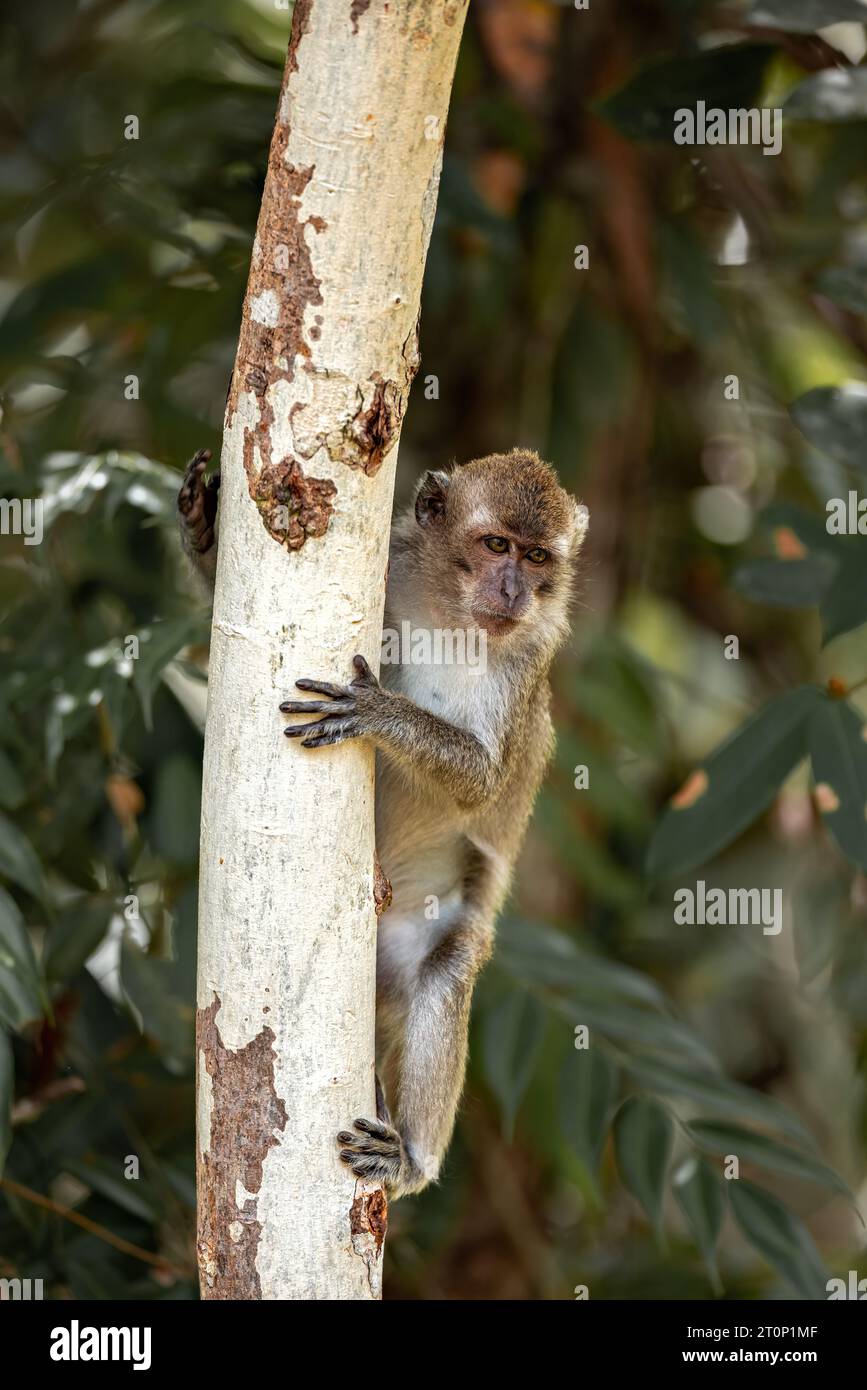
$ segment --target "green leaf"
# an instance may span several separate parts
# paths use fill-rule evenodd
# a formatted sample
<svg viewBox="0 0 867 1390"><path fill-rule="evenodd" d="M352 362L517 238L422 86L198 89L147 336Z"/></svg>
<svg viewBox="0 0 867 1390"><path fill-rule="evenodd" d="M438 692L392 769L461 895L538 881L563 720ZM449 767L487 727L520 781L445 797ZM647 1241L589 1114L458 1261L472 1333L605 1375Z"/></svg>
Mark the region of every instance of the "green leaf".
<svg viewBox="0 0 867 1390"><path fill-rule="evenodd" d="M831 267L817 275L814 285L816 291L854 313L867 316L867 271L848 267Z"/></svg>
<svg viewBox="0 0 867 1390"><path fill-rule="evenodd" d="M716 1244L725 1214L725 1192L720 1181L705 1161L691 1155L679 1166L672 1179L672 1191L692 1233L703 1259L715 1294L723 1293L716 1258Z"/></svg>
<svg viewBox="0 0 867 1390"><path fill-rule="evenodd" d="M625 1059L624 1065L630 1077L645 1088L662 1094L686 1097L701 1105L703 1109L722 1117L772 1126L792 1139L809 1145L813 1140L800 1118L778 1101L720 1075L674 1066L650 1057Z"/></svg>
<svg viewBox="0 0 867 1390"><path fill-rule="evenodd" d="M176 961L162 960L149 955L127 934L123 940L121 952L121 978L124 991L141 1017L144 1032L157 1041L176 1066L188 1066L194 1052L195 1013L189 999L179 997L172 988L177 982Z"/></svg>
<svg viewBox="0 0 867 1390"><path fill-rule="evenodd" d="M800 1219L781 1202L763 1189L745 1180L731 1180L729 1187L732 1209L741 1231L748 1241L784 1279L788 1281L802 1298L814 1300L826 1299L827 1274L811 1237Z"/></svg>
<svg viewBox="0 0 867 1390"><path fill-rule="evenodd" d="M572 1049L563 1064L558 1092L560 1124L564 1135L590 1173L596 1172L608 1131L617 1088L617 1068L591 1034L590 1045L587 1049Z"/></svg>
<svg viewBox="0 0 867 1390"><path fill-rule="evenodd" d="M809 442L841 463L854 468L867 469L867 384L852 382L845 385L816 387L795 400L790 407L790 413L795 424Z"/></svg>
<svg viewBox="0 0 867 1390"><path fill-rule="evenodd" d="M0 1018L7 1027L16 1028L41 1015L46 1001L45 993L29 934L17 905L5 889L0 888Z"/></svg>
<svg viewBox="0 0 867 1390"><path fill-rule="evenodd" d="M45 973L50 980L64 982L71 980L102 941L107 931L115 906L113 902L104 898L85 898L63 909L49 928L43 959Z"/></svg>
<svg viewBox="0 0 867 1390"><path fill-rule="evenodd" d="M4 876L24 888L35 897L44 901L45 897L45 885L41 865L31 844L12 822L0 813L0 875Z"/></svg>
<svg viewBox="0 0 867 1390"><path fill-rule="evenodd" d="M595 1001L620 998L657 1006L665 1005L665 995L654 982L636 970L579 947L570 936L546 924L527 922L507 917L498 925L495 964L517 981L580 992Z"/></svg>
<svg viewBox="0 0 867 1390"><path fill-rule="evenodd" d="M794 120L836 122L859 121L867 119L867 69L852 67L836 67L813 74L798 85L783 106L784 118Z"/></svg>
<svg viewBox="0 0 867 1390"><path fill-rule="evenodd" d="M825 697L817 687L802 687L771 700L716 750L692 776L664 812L648 849L647 870L655 878L681 873L707 861L733 841L752 822L767 809L786 777L806 753L806 724L811 713Z"/></svg>
<svg viewBox="0 0 867 1390"><path fill-rule="evenodd" d="M122 1166L119 1159L110 1160L89 1155L85 1159L65 1159L64 1169L90 1188L132 1215L151 1223L159 1217L146 1184L137 1179L128 1179L123 1176Z"/></svg>
<svg viewBox="0 0 867 1390"><path fill-rule="evenodd" d="M0 806L9 810L17 809L25 800L26 794L24 783L16 768L7 754L0 748Z"/></svg>
<svg viewBox="0 0 867 1390"><path fill-rule="evenodd" d="M817 876L815 872L809 879L805 878L793 895L793 939L801 984L807 984L818 977L836 958L842 929L849 909L846 891L838 873Z"/></svg>
<svg viewBox="0 0 867 1390"><path fill-rule="evenodd" d="M688 57L671 59L645 67L621 89L610 96L597 107L598 113L630 138L673 141L675 111L684 107L694 108L699 99L706 101L708 107L752 107L759 94L765 69L774 48L767 45L745 44L722 47Z"/></svg>
<svg viewBox="0 0 867 1390"><path fill-rule="evenodd" d="M837 573L824 598L821 609L823 632L823 642L826 644L834 639L867 623L867 547L862 548L863 545L844 550Z"/></svg>
<svg viewBox="0 0 867 1390"><path fill-rule="evenodd" d="M830 557L824 554L817 554L800 559L782 560L763 558L747 562L736 570L732 578L733 587L753 601L771 606L798 608L819 604L830 586L836 568Z"/></svg>
<svg viewBox="0 0 867 1390"><path fill-rule="evenodd" d="M557 1011L571 1022L579 1021L595 1028L612 1042L635 1045L639 1051L661 1051L682 1060L690 1059L703 1069L715 1070L718 1066L716 1057L704 1041L688 1026L667 1013L636 1007L618 1000L602 1000L590 989L583 991L576 989L566 998L552 1001Z"/></svg>
<svg viewBox="0 0 867 1390"><path fill-rule="evenodd" d="M744 17L744 22L757 27L771 27L790 32L814 32L833 23L849 21L865 22L864 6L857 0L756 0Z"/></svg>
<svg viewBox="0 0 867 1390"><path fill-rule="evenodd" d="M12 1140L11 1110L14 1093L14 1068L11 1041L6 1032L0 1028L0 1176L2 1173Z"/></svg>
<svg viewBox="0 0 867 1390"><path fill-rule="evenodd" d="M511 990L500 998L488 1011L483 1025L483 1058L486 1077L501 1106L505 1133L510 1139L513 1135L515 1118L521 1100L529 1084L542 1043L545 1027L545 1011L534 996L523 990Z"/></svg>
<svg viewBox="0 0 867 1390"><path fill-rule="evenodd" d="M662 1205L666 1174L673 1143L673 1125L667 1112L653 1100L639 1095L626 1100L618 1113L614 1123L614 1138L618 1169L625 1187L638 1200L654 1226L657 1236L661 1236Z"/></svg>
<svg viewBox="0 0 867 1390"><path fill-rule="evenodd" d="M829 1187L854 1202L854 1197L843 1179L832 1169L812 1154L795 1149L757 1132L734 1125L707 1120L695 1120L686 1125L686 1129L698 1147L719 1155L735 1154L742 1161L753 1163L776 1174L784 1174Z"/></svg>
<svg viewBox="0 0 867 1390"><path fill-rule="evenodd" d="M182 864L195 864L199 849L202 781L201 766L185 755L176 752L165 758L158 767L148 820L151 830L151 839L154 851L171 863Z"/></svg>
<svg viewBox="0 0 867 1390"><path fill-rule="evenodd" d="M867 728L862 717L845 701L828 699L815 712L809 721L808 737L816 799L824 821L843 853L858 867L867 872Z"/></svg>
<svg viewBox="0 0 867 1390"><path fill-rule="evenodd" d="M161 622L141 634L140 654L134 663L133 684L138 694L146 726L150 730L152 726L152 703L163 669L188 644L203 637L203 618L199 615L191 615L184 618Z"/></svg>
<svg viewBox="0 0 867 1390"><path fill-rule="evenodd" d="M780 542L779 532L792 532L797 540L810 552L824 552L836 561L840 551L840 540L828 533L825 518L786 501L772 502L759 516L759 523L763 531L770 534L776 548Z"/></svg>

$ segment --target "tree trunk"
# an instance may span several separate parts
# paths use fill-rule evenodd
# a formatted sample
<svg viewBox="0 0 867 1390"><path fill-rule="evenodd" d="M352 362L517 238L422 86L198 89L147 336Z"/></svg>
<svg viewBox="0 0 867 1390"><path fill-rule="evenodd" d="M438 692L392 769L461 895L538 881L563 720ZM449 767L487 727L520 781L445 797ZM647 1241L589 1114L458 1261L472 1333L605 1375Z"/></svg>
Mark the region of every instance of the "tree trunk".
<svg viewBox="0 0 867 1390"><path fill-rule="evenodd" d="M356 651L378 664L397 437L417 359L417 322L422 276L436 200L445 122L466 0L297 0L223 432L219 554L211 647L202 811L197 1039L198 1097L199 1262L203 1297L211 1299L367 1299L379 1297L387 1204L378 1186L357 1182L339 1160L334 1136L357 1116L374 1114L375 887L372 752L360 743L306 751L281 735L287 720L277 710L302 675L346 683Z"/></svg>

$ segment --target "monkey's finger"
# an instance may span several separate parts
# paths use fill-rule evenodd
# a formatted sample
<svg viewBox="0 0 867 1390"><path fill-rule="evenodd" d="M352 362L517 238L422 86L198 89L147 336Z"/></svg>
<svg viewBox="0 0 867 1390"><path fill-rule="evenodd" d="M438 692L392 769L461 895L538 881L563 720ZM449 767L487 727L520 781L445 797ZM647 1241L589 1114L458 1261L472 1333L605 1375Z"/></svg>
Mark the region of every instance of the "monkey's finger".
<svg viewBox="0 0 867 1390"><path fill-rule="evenodd" d="M346 700L341 702L321 701L286 701L280 704L279 708L281 712L289 714L320 713L343 714L352 713L355 707L354 702Z"/></svg>
<svg viewBox="0 0 867 1390"><path fill-rule="evenodd" d="M210 449L203 449L196 453L186 466L184 476L184 480L185 484L193 484L202 474L207 464L210 460L212 456Z"/></svg>
<svg viewBox="0 0 867 1390"><path fill-rule="evenodd" d="M190 461L186 467L181 487L178 496L178 506L182 513L189 514L197 505L201 505L202 477L206 466L211 457L211 449L202 449Z"/></svg>
<svg viewBox="0 0 867 1390"><path fill-rule="evenodd" d="M380 1140L394 1140L394 1132L388 1127L382 1124L362 1118L353 1121L354 1128L364 1134L369 1135Z"/></svg>
<svg viewBox="0 0 867 1390"><path fill-rule="evenodd" d="M284 736L298 738L308 734L313 730L319 728L324 721L319 720L315 720L306 723L302 723L286 727L283 731Z"/></svg>
<svg viewBox="0 0 867 1390"><path fill-rule="evenodd" d="M376 683L376 679L370 667L363 655L357 654L353 659L353 665L358 675L358 680L368 681L372 683Z"/></svg>
<svg viewBox="0 0 867 1390"><path fill-rule="evenodd" d="M347 699L352 693L344 686L339 686L332 683L303 678L294 682L298 688L329 696L336 699Z"/></svg>
<svg viewBox="0 0 867 1390"><path fill-rule="evenodd" d="M302 747L311 748L331 745L345 740L354 737L358 731L358 721L344 716L338 720L331 720L327 719L315 722L312 727L316 731L302 741Z"/></svg>

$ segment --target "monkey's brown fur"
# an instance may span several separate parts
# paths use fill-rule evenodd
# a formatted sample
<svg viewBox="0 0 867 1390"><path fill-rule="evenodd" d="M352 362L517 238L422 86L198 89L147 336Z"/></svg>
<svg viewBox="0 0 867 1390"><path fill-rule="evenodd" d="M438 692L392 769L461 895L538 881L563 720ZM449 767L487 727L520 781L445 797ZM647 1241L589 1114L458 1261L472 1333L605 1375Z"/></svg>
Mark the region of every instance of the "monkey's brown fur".
<svg viewBox="0 0 867 1390"><path fill-rule="evenodd" d="M464 1078L470 1005L475 978L492 951L494 925L542 778L553 749L547 671L568 630L568 609L577 555L586 533L587 513L559 485L553 470L530 451L516 450L424 476L413 505L393 526L386 606L385 631L446 632L485 631L488 665L415 664L406 650L376 679L363 657L355 657L356 679L344 686L302 678L297 686L325 698L286 701L280 708L287 714L320 715L316 721L289 725L284 732L309 749L366 736L377 748L376 832L378 855L392 886L393 902L378 926L377 1068L394 1111L393 1121L380 1094L377 1120L360 1119L336 1136L341 1156L356 1175L384 1181L393 1197L418 1191L437 1176L452 1133ZM194 477L204 487L201 467Z"/></svg>

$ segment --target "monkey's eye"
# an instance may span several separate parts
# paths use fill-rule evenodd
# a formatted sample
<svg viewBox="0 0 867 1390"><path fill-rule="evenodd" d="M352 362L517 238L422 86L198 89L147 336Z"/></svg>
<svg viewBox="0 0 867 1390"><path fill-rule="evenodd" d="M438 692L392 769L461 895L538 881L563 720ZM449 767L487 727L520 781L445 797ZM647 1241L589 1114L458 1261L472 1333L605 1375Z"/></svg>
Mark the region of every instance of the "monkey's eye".
<svg viewBox="0 0 867 1390"><path fill-rule="evenodd" d="M488 549L496 554L502 554L507 552L509 547L509 541L503 537L495 536L484 537L484 542Z"/></svg>
<svg viewBox="0 0 867 1390"><path fill-rule="evenodd" d="M549 557L549 553L543 547L536 547L526 552L525 558L536 564L543 564Z"/></svg>

